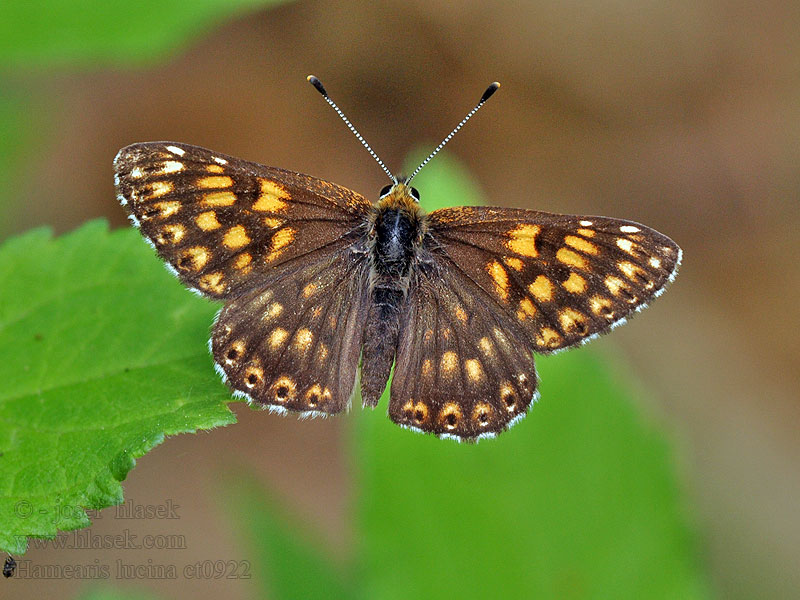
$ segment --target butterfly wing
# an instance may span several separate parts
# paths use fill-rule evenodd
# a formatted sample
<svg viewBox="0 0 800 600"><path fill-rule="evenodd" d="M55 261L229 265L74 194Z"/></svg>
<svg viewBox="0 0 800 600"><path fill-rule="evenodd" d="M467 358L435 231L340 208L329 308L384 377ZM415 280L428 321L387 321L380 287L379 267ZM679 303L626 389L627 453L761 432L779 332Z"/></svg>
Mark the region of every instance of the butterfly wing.
<svg viewBox="0 0 800 600"><path fill-rule="evenodd" d="M550 352L580 344L620 323L659 294L674 276L681 256L680 248L667 237L638 223L599 217L564 216L518 209L463 207L437 210L429 215L425 249L430 254L420 261L409 289L407 310L400 334L389 411L391 419L402 426L468 441L492 436L508 428L524 415L538 394L533 352Z"/></svg>
<svg viewBox="0 0 800 600"><path fill-rule="evenodd" d="M390 418L399 425L445 437L470 440L492 436L506 429L524 415L535 399L537 380L529 336L518 321L500 308L493 296L447 262L437 260L420 266L410 286L406 314L401 327L389 408Z"/></svg>
<svg viewBox="0 0 800 600"><path fill-rule="evenodd" d="M211 348L217 368L230 385L241 395L277 412L300 411L308 416L332 414L347 408L354 388L369 297L368 264L363 255L347 248L336 252L325 259L306 264L301 269L279 268L270 287L252 290L228 302L219 315L212 334Z"/></svg>
<svg viewBox="0 0 800 600"><path fill-rule="evenodd" d="M237 394L279 411L294 410L310 415L337 413L347 406L355 381L367 304L368 261L363 239L371 204L361 196L345 188L312 177L248 162L191 145L169 142L138 143L121 150L114 161L118 196L130 217L181 281L202 295L227 301L215 324L210 345L217 369Z"/></svg>
<svg viewBox="0 0 800 600"><path fill-rule="evenodd" d="M278 275L275 266L320 260L339 249L352 244L373 206L362 196L345 188L308 176L241 160L202 148L173 142L149 142L131 145L121 150L114 161L117 195L134 223L180 280L198 293L216 299L235 297L249 290L268 286Z"/></svg>
<svg viewBox="0 0 800 600"><path fill-rule="evenodd" d="M459 272L492 297L499 308L528 334L529 348L538 352L547 353L583 343L621 323L634 311L640 310L661 293L674 277L681 258L681 249L666 236L641 224L612 218L559 215L519 209L480 207L438 209L429 215L430 233L440 260Z"/></svg>

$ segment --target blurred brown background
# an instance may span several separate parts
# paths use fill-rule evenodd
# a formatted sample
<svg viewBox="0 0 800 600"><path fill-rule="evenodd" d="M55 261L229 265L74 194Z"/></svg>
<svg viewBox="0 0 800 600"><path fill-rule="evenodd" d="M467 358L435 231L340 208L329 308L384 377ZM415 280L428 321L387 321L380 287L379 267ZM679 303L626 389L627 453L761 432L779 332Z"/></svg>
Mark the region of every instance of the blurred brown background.
<svg viewBox="0 0 800 600"><path fill-rule="evenodd" d="M475 102L489 81L499 80L504 87L448 148L467 166L491 203L568 213L603 214L641 221L669 235L685 249L683 269L671 290L641 317L596 344L623 353L657 404L652 408L678 442L680 464L714 583L722 598L800 597L800 515L800 401L798 222L800 211L800 11L796 2L551 3L418 1L370 3L322 1L297 3L247 15L216 29L168 63L144 69L10 73L9 84L39 99L39 134L45 143L14 181L20 201L10 232L50 223L60 234L93 217L106 216L115 227L127 225L114 197L110 160L121 146L140 140L177 140L336 181L372 197L387 182L384 175L304 79L310 72L320 77L333 97L393 171L398 171L406 153L420 144L432 148ZM242 557L220 509L219 473L246 464L278 490L297 513L325 502L321 526L332 549L346 555L354 540L348 515L349 483L340 420L301 423L235 407L241 423L223 430L172 439L141 460L124 485L127 499L139 504L162 504L167 497L180 505L180 530L190 536L181 561ZM249 597L253 582L178 581L158 584L173 597ZM58 554L52 549L32 550L25 558L44 562L87 561L87 551ZM137 534L175 532L167 522L135 521ZM91 531L116 533L132 524L101 516ZM122 555L129 562L161 561L158 549ZM52 581L53 593L79 589L80 582Z"/></svg>

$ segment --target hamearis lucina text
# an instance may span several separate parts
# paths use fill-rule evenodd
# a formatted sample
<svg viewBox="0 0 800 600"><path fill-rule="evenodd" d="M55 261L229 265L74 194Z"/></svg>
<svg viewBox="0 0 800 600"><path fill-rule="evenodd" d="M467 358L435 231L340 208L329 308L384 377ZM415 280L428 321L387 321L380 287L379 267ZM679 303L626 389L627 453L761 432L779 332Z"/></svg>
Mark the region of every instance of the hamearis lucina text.
<svg viewBox="0 0 800 600"><path fill-rule="evenodd" d="M613 328L660 294L676 274L682 251L670 238L641 224L607 217L561 215L515 208L455 207L424 213L411 180L500 86L492 83L475 106L409 178L394 177L328 95L317 77L309 79L390 177L375 206L357 192L310 176L249 162L191 145L171 142L137 143L122 149L114 160L116 191L130 218L175 275L194 292L225 303L214 324L210 347L217 371L239 397L275 412L324 417L346 410L358 388L364 405L376 407L394 366L388 414L399 426L467 442L495 436L521 419L538 397L533 351L545 354L579 345Z"/></svg>

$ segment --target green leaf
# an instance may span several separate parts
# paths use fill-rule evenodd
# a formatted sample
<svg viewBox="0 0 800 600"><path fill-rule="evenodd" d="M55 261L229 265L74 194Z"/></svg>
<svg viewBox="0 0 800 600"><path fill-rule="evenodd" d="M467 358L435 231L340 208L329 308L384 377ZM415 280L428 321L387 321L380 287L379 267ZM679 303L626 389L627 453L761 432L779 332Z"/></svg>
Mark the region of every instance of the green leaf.
<svg viewBox="0 0 800 600"><path fill-rule="evenodd" d="M108 233L106 223L97 220L68 235L54 240L46 230L37 230L6 242L0 249L0 549L16 554L26 551L27 536L52 537L58 532L89 525L85 509L98 509L122 502L121 482L139 458L169 435L233 423L235 418L226 405L229 395L214 373L205 345L215 306L191 295L165 271L134 229Z"/></svg>
<svg viewBox="0 0 800 600"><path fill-rule="evenodd" d="M48 66L81 63L85 64L151 61L180 48L196 37L223 21L263 7L282 4L288 0L137 0L97 0L88 2L77 0L57 0L45 2L24 2L8 1L0 3L0 59L6 65L35 65Z"/></svg>
<svg viewBox="0 0 800 600"><path fill-rule="evenodd" d="M310 542L314 537L301 524L301 520L288 515L281 506L247 477L239 477L227 483L225 495L226 506L236 508L235 517L237 528L250 550L248 555L257 558L252 570L253 576L258 578L262 589L262 596L284 600L314 598L355 598L356 592L348 578L347 569L329 558L332 553L323 551L324 544Z"/></svg>

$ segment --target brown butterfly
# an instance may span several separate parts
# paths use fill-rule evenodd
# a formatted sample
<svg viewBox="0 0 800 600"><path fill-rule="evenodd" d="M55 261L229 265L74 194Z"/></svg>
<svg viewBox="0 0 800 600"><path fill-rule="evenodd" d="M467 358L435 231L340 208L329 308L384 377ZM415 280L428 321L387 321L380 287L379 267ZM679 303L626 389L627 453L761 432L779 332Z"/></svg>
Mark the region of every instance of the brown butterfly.
<svg viewBox="0 0 800 600"><path fill-rule="evenodd" d="M605 217L567 216L514 208L466 207L444 208L425 215L410 181L500 86L492 83L478 104L408 178L395 178L328 96L318 79L308 77L393 180L381 191L377 206L349 189L309 176L249 162L190 145L170 142L139 143L121 149L114 162L117 197L171 271L198 294L226 303L215 321L210 346L217 370L238 396L277 412L297 411L301 416L327 416L348 409L359 380L363 405L376 406L395 365L388 416L400 426L468 442L496 435L520 420L538 396L533 352L548 353L579 345L616 326L660 294L675 275L682 251L671 239L638 223Z"/></svg>

